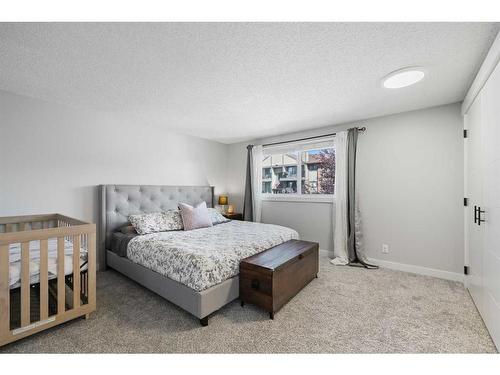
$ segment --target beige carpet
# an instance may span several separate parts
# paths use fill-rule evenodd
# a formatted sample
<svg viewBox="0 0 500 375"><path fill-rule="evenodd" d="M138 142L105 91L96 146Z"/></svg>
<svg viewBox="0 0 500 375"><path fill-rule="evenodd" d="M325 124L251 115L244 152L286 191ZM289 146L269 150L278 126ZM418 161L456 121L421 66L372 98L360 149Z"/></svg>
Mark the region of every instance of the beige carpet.
<svg viewBox="0 0 500 375"><path fill-rule="evenodd" d="M268 320L268 314L252 306L241 308L237 300L210 316L209 327L201 327L197 319L112 270L98 274L98 309L88 321L80 319L1 348L0 352L76 352L80 353L109 352L141 352L248 353L413 353L417 352L490 353L497 352L468 293L460 283L389 270L369 270L347 267L333 267L322 255L320 277L312 282L277 314L274 321Z"/></svg>

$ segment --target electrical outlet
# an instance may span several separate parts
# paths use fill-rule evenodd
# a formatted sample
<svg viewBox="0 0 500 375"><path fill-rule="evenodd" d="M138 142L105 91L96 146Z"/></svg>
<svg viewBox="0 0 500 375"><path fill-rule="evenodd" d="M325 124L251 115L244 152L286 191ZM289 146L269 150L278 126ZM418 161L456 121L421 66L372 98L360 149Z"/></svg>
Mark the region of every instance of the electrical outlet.
<svg viewBox="0 0 500 375"><path fill-rule="evenodd" d="M385 244L382 244L382 253L387 254L389 253L389 245Z"/></svg>

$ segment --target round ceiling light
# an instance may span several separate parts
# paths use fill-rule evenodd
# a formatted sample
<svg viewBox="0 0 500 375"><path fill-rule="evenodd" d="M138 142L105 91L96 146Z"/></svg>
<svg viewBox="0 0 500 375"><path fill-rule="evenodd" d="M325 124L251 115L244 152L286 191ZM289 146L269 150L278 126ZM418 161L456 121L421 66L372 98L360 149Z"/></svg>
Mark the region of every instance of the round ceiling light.
<svg viewBox="0 0 500 375"><path fill-rule="evenodd" d="M410 67L408 68L400 69L389 74L382 79L382 83L383 87L391 89L401 88L409 86L414 84L422 80L425 76L425 72L423 68L417 67Z"/></svg>

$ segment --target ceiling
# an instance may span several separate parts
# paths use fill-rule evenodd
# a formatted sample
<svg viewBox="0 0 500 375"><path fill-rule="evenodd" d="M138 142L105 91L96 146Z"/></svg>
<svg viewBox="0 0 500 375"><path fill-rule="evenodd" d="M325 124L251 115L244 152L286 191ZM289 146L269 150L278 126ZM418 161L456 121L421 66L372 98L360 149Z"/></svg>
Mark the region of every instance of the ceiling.
<svg viewBox="0 0 500 375"><path fill-rule="evenodd" d="M99 23L0 23L0 89L57 103L114 113L121 118L227 143L243 141L461 101L470 85L499 29L499 23ZM381 89L380 78L397 69L416 65L428 69L426 78L414 86L396 90Z"/></svg>

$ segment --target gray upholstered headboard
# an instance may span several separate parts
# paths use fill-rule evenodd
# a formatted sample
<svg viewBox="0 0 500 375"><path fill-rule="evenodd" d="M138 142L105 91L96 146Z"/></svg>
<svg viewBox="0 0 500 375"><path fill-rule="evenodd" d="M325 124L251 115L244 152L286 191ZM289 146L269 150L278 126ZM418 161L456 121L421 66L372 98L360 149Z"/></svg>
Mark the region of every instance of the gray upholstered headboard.
<svg viewBox="0 0 500 375"><path fill-rule="evenodd" d="M150 185L100 185L100 205L101 209L100 222L99 265L105 265L105 249L109 247L110 243L111 233L128 222L128 215L135 214L153 212L177 208L179 202L191 204L196 204L205 201L208 207L213 207L214 189L210 186L172 186Z"/></svg>

